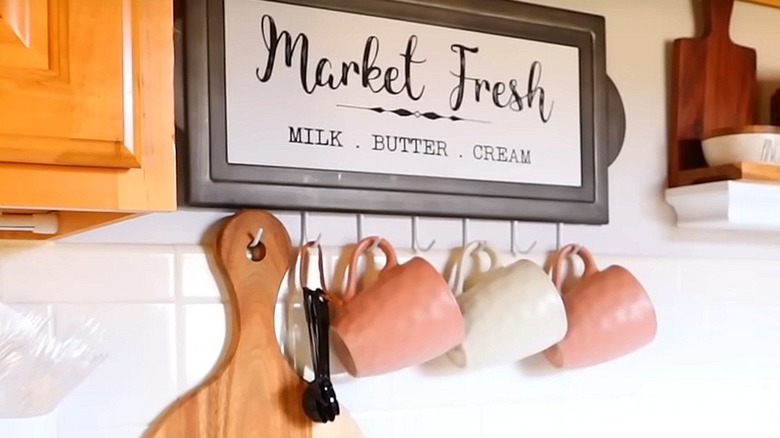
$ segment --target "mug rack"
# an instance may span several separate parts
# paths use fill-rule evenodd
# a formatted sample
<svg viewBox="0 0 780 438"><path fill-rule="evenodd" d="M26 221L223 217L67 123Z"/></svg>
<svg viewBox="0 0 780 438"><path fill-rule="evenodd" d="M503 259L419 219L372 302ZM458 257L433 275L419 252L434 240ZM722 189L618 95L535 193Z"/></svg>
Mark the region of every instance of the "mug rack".
<svg viewBox="0 0 780 438"><path fill-rule="evenodd" d="M426 245L420 244L419 225L419 216L410 216L411 233L410 246L414 254L429 252L434 248L437 242L436 239L432 239ZM514 220L509 221L510 229L510 252L515 257L525 254L531 253L537 247L539 240L534 240L527 246L523 248L522 244L518 242L518 234L517 226L520 221ZM317 237L314 239L309 238L309 220L310 212L306 211L300 211L300 246L312 241L315 241L318 245L322 238L322 233L318 233ZM367 236L364 230L365 213L355 213L356 235L356 241L360 241ZM470 218L461 218L462 243L465 247L471 240L469 230L470 224ZM561 247L563 223L559 222L555 224L555 251L560 250Z"/></svg>

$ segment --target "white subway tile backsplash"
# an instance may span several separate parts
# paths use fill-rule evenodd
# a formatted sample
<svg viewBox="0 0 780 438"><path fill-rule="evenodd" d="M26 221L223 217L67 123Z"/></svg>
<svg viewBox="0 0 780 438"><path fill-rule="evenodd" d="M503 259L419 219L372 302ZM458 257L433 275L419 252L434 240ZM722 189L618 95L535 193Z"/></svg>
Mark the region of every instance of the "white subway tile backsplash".
<svg viewBox="0 0 780 438"><path fill-rule="evenodd" d="M393 438L395 437L393 429L394 421L394 415L391 411L379 414L374 414L354 415L354 419L362 432L366 438Z"/></svg>
<svg viewBox="0 0 780 438"><path fill-rule="evenodd" d="M482 412L477 406L470 407L443 409L431 409L397 412L393 417L394 431L394 438L424 438L437 437L468 438L480 436L482 425Z"/></svg>
<svg viewBox="0 0 780 438"><path fill-rule="evenodd" d="M525 222L515 222L515 245L514 249L518 256L525 252L539 251L545 248L555 248L555 224L549 223ZM492 243L498 250L509 253L512 248L512 227L511 222L505 221L479 220L470 220L468 224L468 240L485 240ZM457 244L462 245L462 241Z"/></svg>
<svg viewBox="0 0 780 438"><path fill-rule="evenodd" d="M463 242L463 222L461 219L449 218L419 218L418 223L417 237L422 248L427 247L431 242L435 240L435 244L431 249L437 251L447 251L448 249L462 246ZM411 240L408 242L393 242L398 248L411 248ZM467 240L473 240L468 232Z"/></svg>
<svg viewBox="0 0 780 438"><path fill-rule="evenodd" d="M551 438L568 438L572 436L570 429L569 422L566 418L565 399L553 401L540 401L524 404L515 404L485 405L482 410L482 428L480 436L484 438L496 438L528 436Z"/></svg>
<svg viewBox="0 0 780 438"><path fill-rule="evenodd" d="M399 245L402 247L409 247L411 244L411 224L412 220L408 217L396 217L380 215L365 215L363 219L363 237L375 235L383 237L395 245ZM310 233L310 239L316 237L316 234Z"/></svg>
<svg viewBox="0 0 780 438"><path fill-rule="evenodd" d="M746 260L685 260L681 262L680 287L681 294L678 299L681 305L693 308L701 312L700 328L707 330L726 331L744 325L747 316L751 323L772 325L777 328L777 312L780 307L777 291L780 284L780 272L777 268L777 263L772 261Z"/></svg>
<svg viewBox="0 0 780 438"><path fill-rule="evenodd" d="M345 374L333 356L334 382L341 404L352 413L368 438L437 436L499 438L526 435L565 437L588 434L610 437L644 437L692 435L772 437L780 435L780 421L774 413L780 410L780 296L776 291L780 280L773 261L718 260L596 256L600 268L617 263L629 269L643 284L654 302L659 322L659 332L653 343L627 356L598 366L572 370L555 369L539 354L516 363L469 371L457 369L445 358L383 376L356 379ZM4 252L0 256L0 298L17 309L49 312L58 330L94 316L104 327L107 358L52 414L35 420L0 420L0 435L4 438L73 437L128 438L141 436L148 424L178 395L198 384L215 365L225 345L227 329L222 281L202 246L124 246L56 244ZM420 242L448 234L453 242L438 242L434 251L419 254L443 271L454 255L447 248L460 245L460 220L421 219ZM413 255L400 240L410 237L410 219L365 217L364 233L376 228L398 242L401 263ZM300 363L308 364L307 334L298 308L298 354ZM339 290L330 277L343 248L325 247L328 286ZM338 219L327 215L310 215L310 239ZM471 240L501 232L490 221L473 222ZM276 311L279 331L283 326L289 296L285 279ZM325 243L338 244L354 241L353 228ZM545 254L534 253L527 257L542 265ZM299 215L290 212L286 220L297 223ZM516 258L504 251L504 264Z"/></svg>
<svg viewBox="0 0 780 438"><path fill-rule="evenodd" d="M0 417L0 437L7 438L52 438L57 437L57 411L39 417L21 418L6 418Z"/></svg>
<svg viewBox="0 0 780 438"><path fill-rule="evenodd" d="M480 401L487 376L486 372L478 370L474 371L461 370L451 364L447 358L442 357L421 366L398 371L392 375L393 390L392 395L393 404L396 408L411 409L427 409L456 407L464 405L475 404Z"/></svg>
<svg viewBox="0 0 780 438"><path fill-rule="evenodd" d="M65 431L58 434L56 438L141 438L146 429L146 426L133 426L131 427L107 428L91 428L77 429L69 431Z"/></svg>
<svg viewBox="0 0 780 438"><path fill-rule="evenodd" d="M347 407L351 412L356 414L379 413L387 412L393 408L393 381L391 375L386 375L356 378L344 374L332 378L335 390L340 403Z"/></svg>
<svg viewBox="0 0 780 438"><path fill-rule="evenodd" d="M163 246L49 245L16 252L0 260L0 288L3 292L3 299L9 303L92 302L156 302L173 300L174 263L173 248Z"/></svg>
<svg viewBox="0 0 780 438"><path fill-rule="evenodd" d="M226 310L223 304L217 303L215 304L183 304L183 342L181 346L182 352L180 356L183 360L183 386L178 390L183 391L193 388L207 376L217 363L225 347L226 341Z"/></svg>
<svg viewBox="0 0 780 438"><path fill-rule="evenodd" d="M180 296L186 299L199 299L218 302L226 299L221 290L221 286L224 282L223 275L210 259L210 255L201 247L177 247L176 252L176 268L179 292Z"/></svg>
<svg viewBox="0 0 780 438"><path fill-rule="evenodd" d="M97 367L91 375L64 400L59 410L59 427L61 433L74 433L87 429L101 429L142 425L151 422L178 394L176 371L177 350L175 340L175 313L173 304L64 304L55 306L58 330L80 323L88 318L94 318L103 327L104 339L100 347L107 355L105 361Z"/></svg>
<svg viewBox="0 0 780 438"><path fill-rule="evenodd" d="M482 387L471 395L483 403L513 403L523 401L531 402L552 398L565 397L569 386L567 374L549 364L542 355L535 355L516 363L496 366L480 370L482 377Z"/></svg>
<svg viewBox="0 0 780 438"><path fill-rule="evenodd" d="M318 234L322 233L321 240L322 245L337 247L347 245L356 241L357 235L357 215L346 215L331 213L310 213L307 227L308 239L313 240L317 238ZM293 229L297 232L292 242L295 247L300 243L300 219L299 217Z"/></svg>

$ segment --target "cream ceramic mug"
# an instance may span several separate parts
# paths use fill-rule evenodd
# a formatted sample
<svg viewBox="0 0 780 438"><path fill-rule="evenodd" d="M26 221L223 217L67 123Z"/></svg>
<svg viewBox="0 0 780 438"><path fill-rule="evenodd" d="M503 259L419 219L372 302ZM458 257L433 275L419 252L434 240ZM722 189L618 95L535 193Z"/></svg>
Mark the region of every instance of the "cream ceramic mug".
<svg viewBox="0 0 780 438"><path fill-rule="evenodd" d="M547 273L532 261L523 259L502 267L497 251L485 242L473 242L466 247L450 278L466 324L466 335L461 345L449 351L448 356L457 366L467 368L482 367L517 361L546 349L563 339L568 327L566 313L561 296ZM491 267L474 285L464 291L466 261L482 253L486 254L491 262Z"/></svg>

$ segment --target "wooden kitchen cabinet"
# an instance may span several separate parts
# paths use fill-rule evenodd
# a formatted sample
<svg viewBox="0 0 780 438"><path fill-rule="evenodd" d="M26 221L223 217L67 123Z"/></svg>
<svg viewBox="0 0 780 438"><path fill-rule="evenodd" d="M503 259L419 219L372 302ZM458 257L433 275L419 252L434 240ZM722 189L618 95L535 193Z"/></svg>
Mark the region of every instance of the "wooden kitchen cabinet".
<svg viewBox="0 0 780 438"><path fill-rule="evenodd" d="M173 2L169 0L0 0L0 211L3 215L54 212L59 216L59 237L145 212L176 210L173 89ZM0 232L0 238L48 238L53 237L24 232Z"/></svg>

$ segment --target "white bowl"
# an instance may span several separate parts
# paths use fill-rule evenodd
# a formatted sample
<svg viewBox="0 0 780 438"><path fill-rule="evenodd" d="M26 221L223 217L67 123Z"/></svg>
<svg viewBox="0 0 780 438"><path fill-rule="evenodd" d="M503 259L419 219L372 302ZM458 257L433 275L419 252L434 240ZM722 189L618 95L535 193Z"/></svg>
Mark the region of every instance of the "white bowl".
<svg viewBox="0 0 780 438"><path fill-rule="evenodd" d="M771 164L780 164L780 127L769 125L752 125L740 127L719 129L706 134L702 140L702 148L705 159L709 166L715 166L743 162L755 162Z"/></svg>

